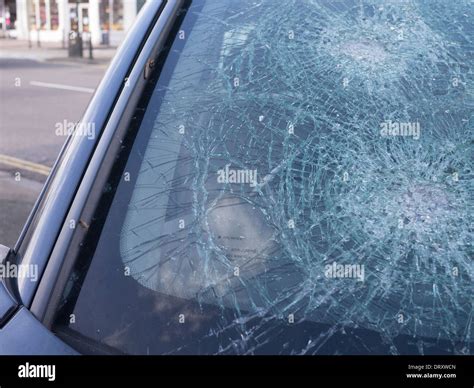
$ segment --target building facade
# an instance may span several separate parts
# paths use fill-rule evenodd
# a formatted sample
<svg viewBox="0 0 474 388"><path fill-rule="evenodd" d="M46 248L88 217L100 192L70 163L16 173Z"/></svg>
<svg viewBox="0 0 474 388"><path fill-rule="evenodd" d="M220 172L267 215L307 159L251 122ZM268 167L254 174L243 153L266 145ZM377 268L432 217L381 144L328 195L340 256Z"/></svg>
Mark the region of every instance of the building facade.
<svg viewBox="0 0 474 388"><path fill-rule="evenodd" d="M103 44L118 45L123 39L127 31L133 23L138 12L146 0L16 0L16 17L15 28L17 38L27 40L43 42L62 42L66 45L70 31L78 31L82 33L90 33L91 38L94 45Z"/></svg>

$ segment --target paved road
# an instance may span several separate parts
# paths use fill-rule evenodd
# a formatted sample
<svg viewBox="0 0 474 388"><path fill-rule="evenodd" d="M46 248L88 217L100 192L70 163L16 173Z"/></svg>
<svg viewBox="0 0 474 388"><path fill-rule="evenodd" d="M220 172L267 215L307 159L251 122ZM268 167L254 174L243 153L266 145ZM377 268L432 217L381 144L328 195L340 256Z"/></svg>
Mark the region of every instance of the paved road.
<svg viewBox="0 0 474 388"><path fill-rule="evenodd" d="M46 177L48 169L53 163L66 137L56 135L55 130L57 123L78 121L85 110L94 90L100 81L106 69L106 65L74 64L64 64L41 62L25 59L0 59L0 211L1 215L0 228L0 243L9 246L13 245L39 192ZM15 172L21 172L21 181L15 180Z"/></svg>
<svg viewBox="0 0 474 388"><path fill-rule="evenodd" d="M44 183L29 179L22 179L18 181L12 179L11 174L6 172L0 171L0 209L1 213L0 222L0 243L7 246L12 247L17 239L23 225L26 220L33 205Z"/></svg>

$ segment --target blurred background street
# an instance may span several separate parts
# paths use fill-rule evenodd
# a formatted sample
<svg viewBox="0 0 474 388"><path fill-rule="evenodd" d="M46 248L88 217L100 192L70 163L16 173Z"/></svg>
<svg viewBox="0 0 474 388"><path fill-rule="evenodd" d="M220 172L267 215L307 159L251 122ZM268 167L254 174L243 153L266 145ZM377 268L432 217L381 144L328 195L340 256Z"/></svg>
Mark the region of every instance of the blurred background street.
<svg viewBox="0 0 474 388"><path fill-rule="evenodd" d="M0 225L0 244L13 246L47 176L49 169L53 164L66 137L57 135L55 131L55 123L74 122L79 120L85 110L94 90L100 81L106 69L108 59L104 58L103 63L91 63L69 62L60 57L40 61L21 57L23 50L5 50L5 41L2 41L0 59L0 139L0 211L2 215Z"/></svg>
<svg viewBox="0 0 474 388"><path fill-rule="evenodd" d="M106 69L106 64L64 63L55 60L40 62L31 59L5 58L0 53L0 132L1 136L0 147L0 210L2 214L0 226L0 243L9 246L13 245L21 229L48 174L48 170L53 164L66 137L56 135L55 130L56 123L75 122L80 119L92 95L93 91L100 81ZM19 181L17 172L21 174ZM30 165L24 162L35 163Z"/></svg>
<svg viewBox="0 0 474 388"><path fill-rule="evenodd" d="M118 46L124 38L127 30L132 24L145 0L0 0L0 220L0 244L13 247L55 160L66 138L64 134L56 134L57 123L74 123L80 120L90 100Z"/></svg>

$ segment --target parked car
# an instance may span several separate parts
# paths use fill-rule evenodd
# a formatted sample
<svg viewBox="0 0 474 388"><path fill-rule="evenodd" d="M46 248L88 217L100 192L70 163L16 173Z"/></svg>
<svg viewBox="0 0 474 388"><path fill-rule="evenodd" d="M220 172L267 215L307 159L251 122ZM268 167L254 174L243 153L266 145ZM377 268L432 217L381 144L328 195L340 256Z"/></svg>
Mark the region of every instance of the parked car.
<svg viewBox="0 0 474 388"><path fill-rule="evenodd" d="M147 2L93 97L81 122L66 142L15 247L2 249L2 265L18 269L16 276L4 276L0 288L0 354L470 354L472 339L472 184L472 74L473 11L468 1L408 2L218 0L155 0Z"/></svg>

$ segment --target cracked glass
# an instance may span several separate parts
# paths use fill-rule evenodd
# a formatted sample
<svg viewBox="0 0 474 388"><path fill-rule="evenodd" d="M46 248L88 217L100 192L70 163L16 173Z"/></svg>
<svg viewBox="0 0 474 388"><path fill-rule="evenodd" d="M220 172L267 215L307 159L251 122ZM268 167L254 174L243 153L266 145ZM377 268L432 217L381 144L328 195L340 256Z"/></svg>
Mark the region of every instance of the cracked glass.
<svg viewBox="0 0 474 388"><path fill-rule="evenodd" d="M144 111L140 126L119 182L103 189L114 193L97 242L86 246L87 265L76 266L63 295L56 324L57 331L87 339L127 354L471 354L473 327L473 104L473 9L471 1L321 1L211 0L191 2Z"/></svg>

